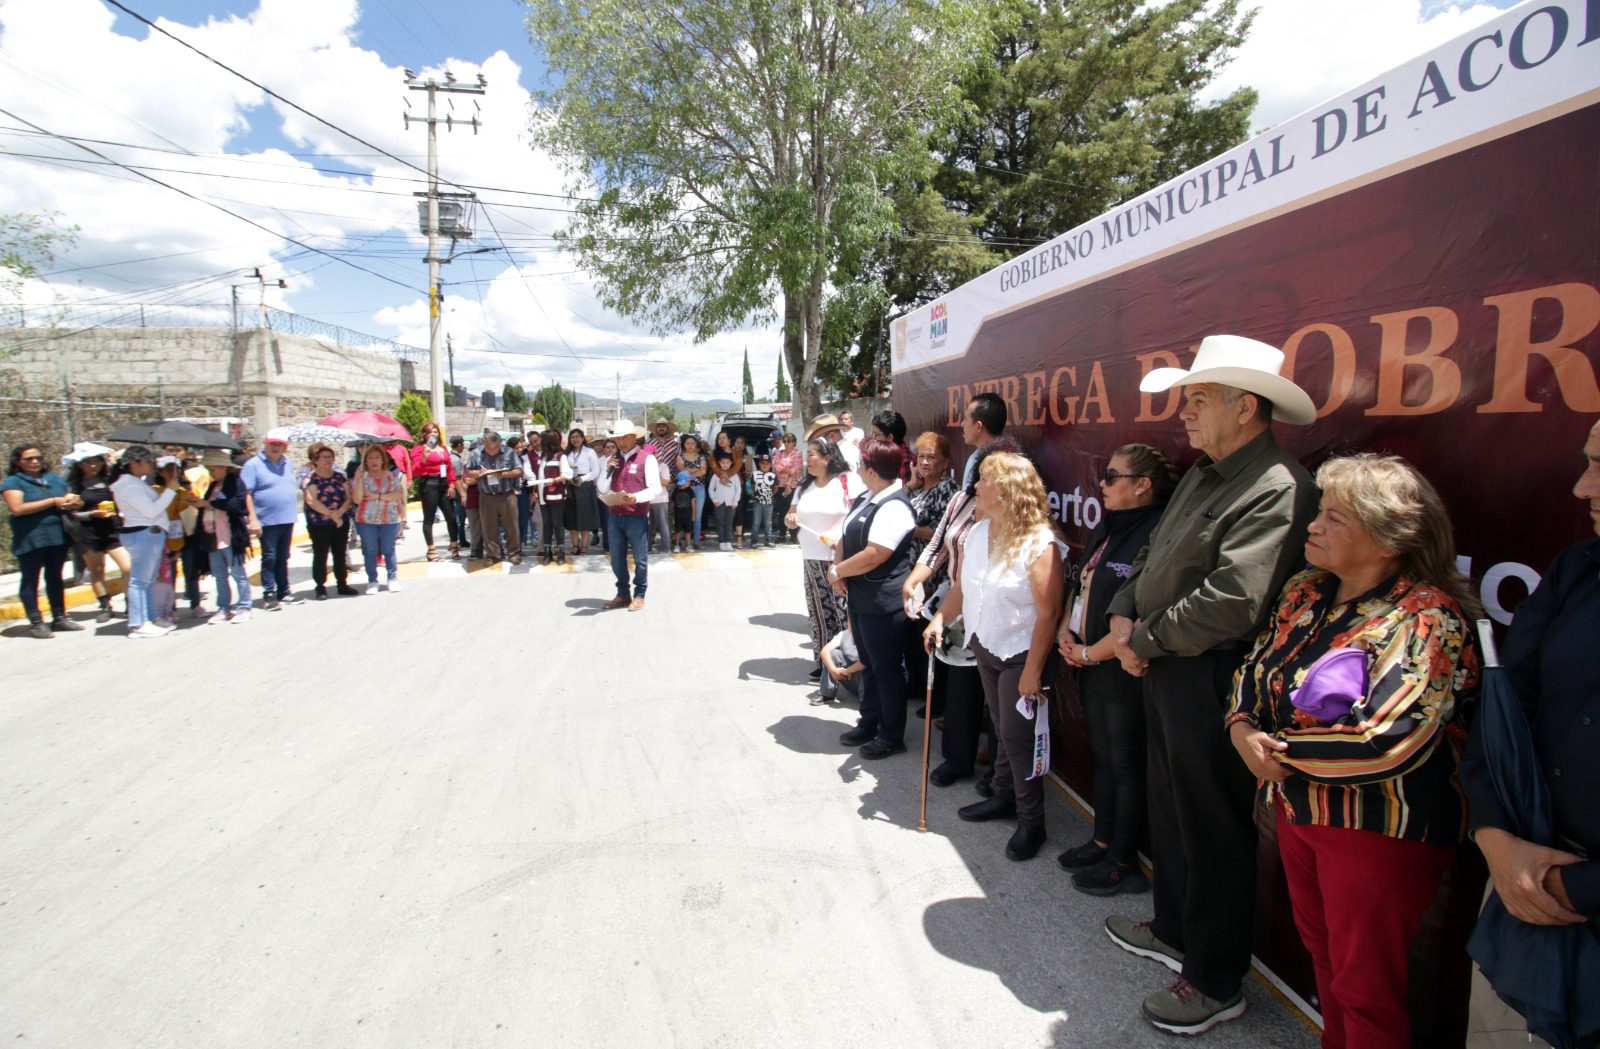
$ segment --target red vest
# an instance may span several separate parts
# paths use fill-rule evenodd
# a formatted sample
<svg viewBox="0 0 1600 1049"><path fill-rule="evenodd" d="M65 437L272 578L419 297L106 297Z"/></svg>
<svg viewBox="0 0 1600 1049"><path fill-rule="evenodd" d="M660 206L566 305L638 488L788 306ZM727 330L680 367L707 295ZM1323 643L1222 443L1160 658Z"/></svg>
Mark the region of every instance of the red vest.
<svg viewBox="0 0 1600 1049"><path fill-rule="evenodd" d="M558 502L564 499L565 491L565 482L560 479L561 469L563 460L559 453L555 457L541 460L540 471L541 478L551 480L543 488L542 502Z"/></svg>
<svg viewBox="0 0 1600 1049"><path fill-rule="evenodd" d="M618 452L621 462L616 472L611 476L610 491L615 492L639 493L644 490L648 483L645 472L646 452L642 445L636 445L633 451L627 455ZM608 507L609 513L627 516L647 516L649 512L649 503L634 503Z"/></svg>

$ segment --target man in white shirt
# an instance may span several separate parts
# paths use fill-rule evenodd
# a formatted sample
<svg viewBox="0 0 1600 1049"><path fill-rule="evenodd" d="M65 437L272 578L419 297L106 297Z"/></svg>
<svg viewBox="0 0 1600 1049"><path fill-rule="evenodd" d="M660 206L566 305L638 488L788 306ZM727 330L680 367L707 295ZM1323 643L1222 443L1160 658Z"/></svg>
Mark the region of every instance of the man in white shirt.
<svg viewBox="0 0 1600 1049"><path fill-rule="evenodd" d="M636 612L644 608L648 577L650 504L662 490L660 466L655 456L638 444L647 434L645 430L625 421L607 437L617 443L618 452L606 462L597 488L609 511L607 521L611 561L617 587L617 596L603 607L608 609L627 608ZM630 599L627 559L630 546L633 553L635 568Z"/></svg>
<svg viewBox="0 0 1600 1049"><path fill-rule="evenodd" d="M841 431L840 441L858 450L865 435L862 429L854 425L853 415L848 409L838 415Z"/></svg>

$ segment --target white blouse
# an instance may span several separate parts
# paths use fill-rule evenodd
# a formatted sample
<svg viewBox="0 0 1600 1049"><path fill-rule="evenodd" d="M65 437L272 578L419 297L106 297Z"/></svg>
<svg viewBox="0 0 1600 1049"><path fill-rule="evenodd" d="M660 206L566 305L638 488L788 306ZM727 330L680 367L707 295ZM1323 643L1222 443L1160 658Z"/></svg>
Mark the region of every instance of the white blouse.
<svg viewBox="0 0 1600 1049"><path fill-rule="evenodd" d="M1048 526L1042 526L1024 540L1015 561L991 563L989 551L990 521L984 520L973 526L964 538L960 577L962 593L962 613L969 641L975 639L995 657L1004 660L1028 650L1037 618L1037 609L1029 576L1029 566L1053 544L1062 555L1066 548Z"/></svg>
<svg viewBox="0 0 1600 1049"><path fill-rule="evenodd" d="M819 539L819 535L828 534L837 539L851 502L865 490L855 478L843 474L822 485L814 481L806 487L795 503L795 511L799 532L802 557L809 560L833 560L833 551Z"/></svg>

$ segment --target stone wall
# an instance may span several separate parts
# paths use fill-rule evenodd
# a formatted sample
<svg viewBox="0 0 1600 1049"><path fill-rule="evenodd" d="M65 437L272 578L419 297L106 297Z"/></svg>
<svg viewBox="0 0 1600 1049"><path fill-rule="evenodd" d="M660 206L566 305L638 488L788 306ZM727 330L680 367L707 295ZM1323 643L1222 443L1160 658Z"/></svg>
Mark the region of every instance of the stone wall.
<svg viewBox="0 0 1600 1049"><path fill-rule="evenodd" d="M381 353L341 347L313 338L252 330L235 335L226 329L97 328L63 335L44 331L18 333L18 351L0 363L0 422L0 443L35 439L51 443L56 455L76 440L97 440L126 422L181 417L236 421L245 436L256 437L275 425L313 420L350 407L393 413L405 378L400 360ZM72 433L69 437L67 389L71 388Z"/></svg>

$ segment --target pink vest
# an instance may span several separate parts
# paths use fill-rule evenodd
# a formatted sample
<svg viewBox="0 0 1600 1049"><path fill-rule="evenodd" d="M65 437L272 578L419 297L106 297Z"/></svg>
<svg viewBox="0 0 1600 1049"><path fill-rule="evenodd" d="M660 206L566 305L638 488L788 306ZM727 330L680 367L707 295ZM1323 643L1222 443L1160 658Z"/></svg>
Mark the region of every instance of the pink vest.
<svg viewBox="0 0 1600 1049"><path fill-rule="evenodd" d="M646 450L641 446L636 446L631 454L621 457L621 464L611 479L610 491L615 492L639 493L647 487L647 479L645 474ZM609 513L627 516L648 516L650 506L646 503L631 504L608 507Z"/></svg>

